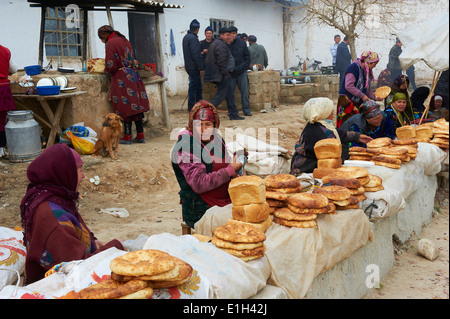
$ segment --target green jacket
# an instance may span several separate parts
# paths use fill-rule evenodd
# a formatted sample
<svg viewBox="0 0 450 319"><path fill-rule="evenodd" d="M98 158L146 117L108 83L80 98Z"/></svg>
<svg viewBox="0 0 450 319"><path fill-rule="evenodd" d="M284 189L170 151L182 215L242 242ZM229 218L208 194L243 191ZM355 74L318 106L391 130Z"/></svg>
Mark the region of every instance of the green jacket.
<svg viewBox="0 0 450 319"><path fill-rule="evenodd" d="M268 64L268 57L265 49L264 46L255 43L251 45L250 45L248 49L250 53L250 65L255 64L260 64L264 66L266 68Z"/></svg>

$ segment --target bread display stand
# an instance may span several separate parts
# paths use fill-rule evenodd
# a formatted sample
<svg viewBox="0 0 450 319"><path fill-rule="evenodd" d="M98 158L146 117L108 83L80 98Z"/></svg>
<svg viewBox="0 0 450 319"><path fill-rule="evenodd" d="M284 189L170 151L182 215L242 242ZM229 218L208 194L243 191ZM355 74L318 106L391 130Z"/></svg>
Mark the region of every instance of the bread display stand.
<svg viewBox="0 0 450 319"><path fill-rule="evenodd" d="M436 146L428 143L419 143L417 159L401 165L401 169L391 169L379 166L365 166L369 173L382 178L384 190L367 194L361 209L352 209L341 211L334 215L322 215L317 218L317 227L305 229L286 227L275 223L266 231L265 256L248 262L243 261L219 249L209 242L203 242L191 235L178 236L166 233L139 237L133 249L159 249L189 263L195 269L187 282L174 288L155 289L152 298L192 298L196 299L233 298L240 299L253 298L359 298L371 290L366 285L366 265L373 264L379 267L381 278L389 272L394 262L393 235L402 243L419 233L431 220L434 208L434 199L437 186L437 175L447 154ZM62 264L47 277L25 287L5 286L0 292L0 296L6 298L34 297L39 298L57 298L82 289L109 276L111 272L109 265L111 260L126 253L114 247L86 259ZM211 207L195 226L195 233L211 237L215 228L226 223L232 216L232 204L221 208ZM377 207L369 220L366 210L374 200Z"/></svg>

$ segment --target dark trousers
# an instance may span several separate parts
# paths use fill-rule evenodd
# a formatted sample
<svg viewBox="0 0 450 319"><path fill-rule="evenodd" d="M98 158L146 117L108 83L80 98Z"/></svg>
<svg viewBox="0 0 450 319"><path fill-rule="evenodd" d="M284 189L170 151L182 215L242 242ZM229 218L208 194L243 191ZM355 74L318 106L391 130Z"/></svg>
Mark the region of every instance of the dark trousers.
<svg viewBox="0 0 450 319"><path fill-rule="evenodd" d="M230 86L231 86L230 92L228 96L227 97L227 101L228 105L235 105L235 93L236 83L238 87L241 94L242 111L245 113L251 113L251 111L249 105L248 83L247 72L243 72L243 73L236 77L232 77Z"/></svg>
<svg viewBox="0 0 450 319"><path fill-rule="evenodd" d="M210 103L214 105L217 108L223 100L225 100L228 96L230 92L232 83L234 83L232 80L231 75L229 75L221 81L219 84L215 84L217 85L217 92L215 96L211 99ZM233 101L233 104L227 103L228 112L228 116L236 116L238 115L238 111Z"/></svg>
<svg viewBox="0 0 450 319"><path fill-rule="evenodd" d="M197 70L186 70L189 76L188 100L188 111L190 112L194 105L200 100L202 100L202 82L200 74L201 73Z"/></svg>
<svg viewBox="0 0 450 319"><path fill-rule="evenodd" d="M391 72L391 83L393 83L396 78L401 75L402 75L402 70L390 70Z"/></svg>

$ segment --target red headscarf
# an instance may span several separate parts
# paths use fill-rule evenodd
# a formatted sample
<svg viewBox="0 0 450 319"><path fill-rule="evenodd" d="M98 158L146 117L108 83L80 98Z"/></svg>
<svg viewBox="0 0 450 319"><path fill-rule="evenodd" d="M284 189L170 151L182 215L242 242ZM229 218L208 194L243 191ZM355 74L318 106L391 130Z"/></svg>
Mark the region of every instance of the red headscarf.
<svg viewBox="0 0 450 319"><path fill-rule="evenodd" d="M205 100L199 100L193 107L189 115L189 121L187 129L192 132L193 128L193 121L196 120L206 121L210 121L214 123L214 128L219 128L220 124L220 119L217 111L213 104Z"/></svg>
<svg viewBox="0 0 450 319"><path fill-rule="evenodd" d="M22 224L24 231L24 243L27 244L27 234L30 234L33 217L34 213L39 205L43 202L50 201L58 205L79 219L76 202L78 198L79 194L76 190L78 181L77 162L70 148L64 144L55 144L47 149L32 162L28 167L27 172L27 176L30 182L27 188L27 192L22 200L20 207L21 211Z"/></svg>

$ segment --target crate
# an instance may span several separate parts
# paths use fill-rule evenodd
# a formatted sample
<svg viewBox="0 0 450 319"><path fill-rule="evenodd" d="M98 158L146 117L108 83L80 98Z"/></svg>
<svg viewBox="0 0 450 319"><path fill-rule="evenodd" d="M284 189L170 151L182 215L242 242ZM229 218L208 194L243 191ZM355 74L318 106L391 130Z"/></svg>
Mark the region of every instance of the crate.
<svg viewBox="0 0 450 319"><path fill-rule="evenodd" d="M34 86L32 87L23 87L17 83L11 83L10 85L12 94L23 94L27 93L30 88L34 88Z"/></svg>

